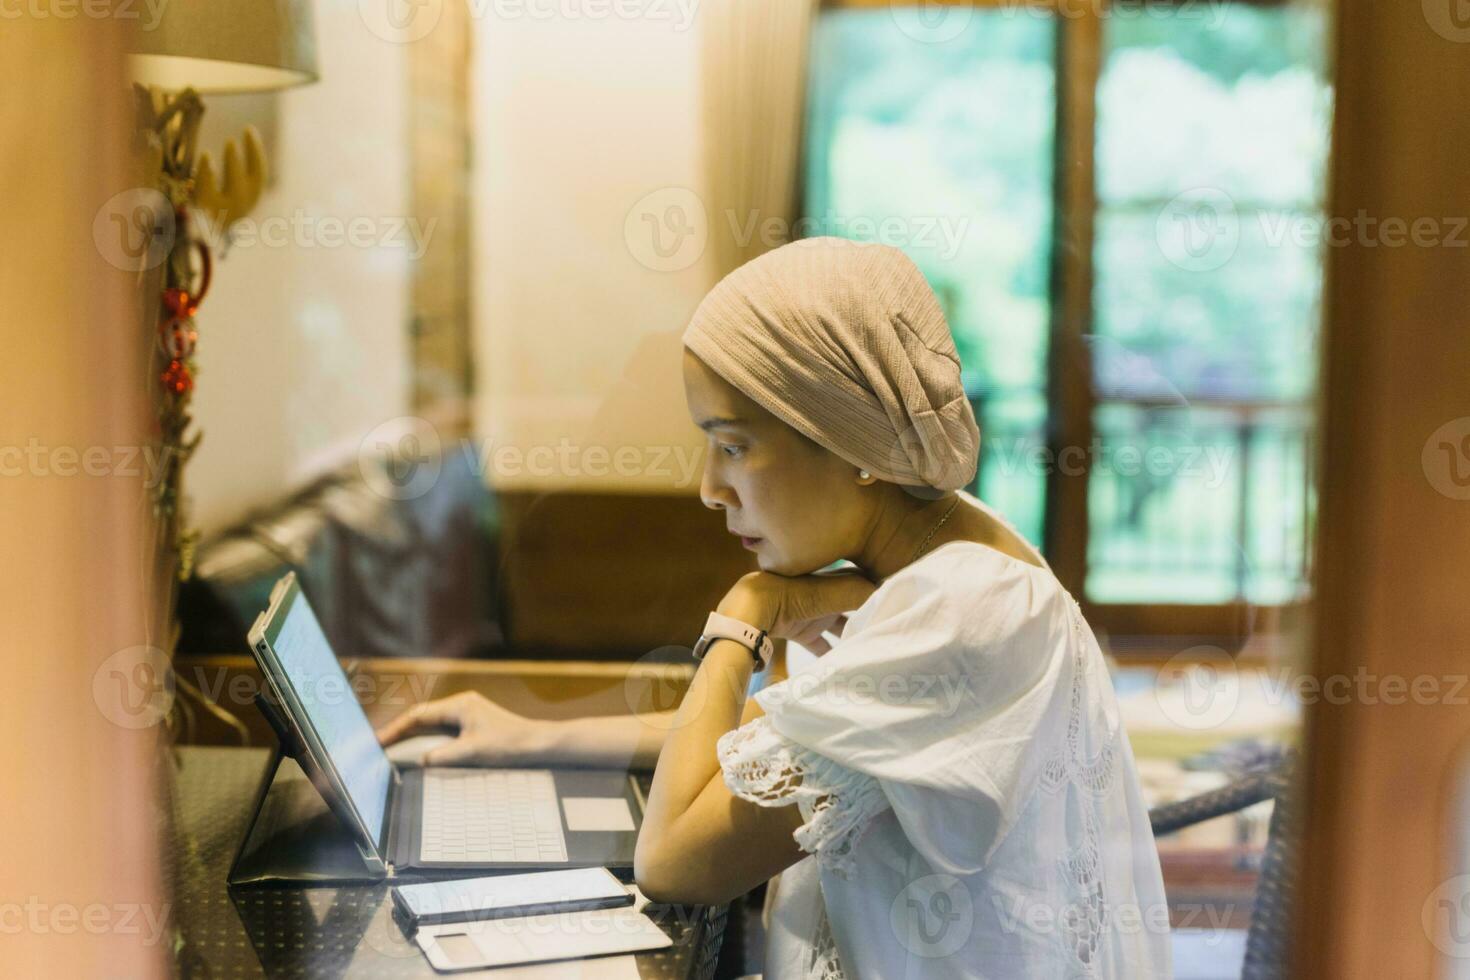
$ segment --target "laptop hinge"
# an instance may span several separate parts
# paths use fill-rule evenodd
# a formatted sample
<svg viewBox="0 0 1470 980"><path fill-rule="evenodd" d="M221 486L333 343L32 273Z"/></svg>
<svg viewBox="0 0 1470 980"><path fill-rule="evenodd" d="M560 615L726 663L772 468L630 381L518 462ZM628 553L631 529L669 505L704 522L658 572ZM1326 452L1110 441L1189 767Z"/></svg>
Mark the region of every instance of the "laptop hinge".
<svg viewBox="0 0 1470 980"><path fill-rule="evenodd" d="M386 828L381 841L382 860L388 877L392 877L394 873L394 858L397 854L397 849L399 834L399 822L395 817L398 799L401 793L401 777L397 767L390 768L391 776L385 807L385 820Z"/></svg>

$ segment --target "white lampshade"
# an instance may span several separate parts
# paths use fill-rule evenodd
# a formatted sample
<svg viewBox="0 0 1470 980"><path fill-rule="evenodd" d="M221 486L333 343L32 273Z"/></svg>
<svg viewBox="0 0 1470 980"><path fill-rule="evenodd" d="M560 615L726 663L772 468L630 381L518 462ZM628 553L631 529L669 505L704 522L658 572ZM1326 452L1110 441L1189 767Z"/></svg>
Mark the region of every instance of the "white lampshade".
<svg viewBox="0 0 1470 980"><path fill-rule="evenodd" d="M318 80L311 0L169 0L156 27L135 31L129 62L130 75L137 82L173 91L191 87L202 93L255 92L280 89Z"/></svg>

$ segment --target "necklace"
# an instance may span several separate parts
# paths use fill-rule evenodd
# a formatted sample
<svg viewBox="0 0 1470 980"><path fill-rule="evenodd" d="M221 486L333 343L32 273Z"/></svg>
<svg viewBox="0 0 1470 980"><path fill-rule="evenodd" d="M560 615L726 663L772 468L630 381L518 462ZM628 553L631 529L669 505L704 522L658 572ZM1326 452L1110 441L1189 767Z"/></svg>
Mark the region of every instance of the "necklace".
<svg viewBox="0 0 1470 980"><path fill-rule="evenodd" d="M910 562L916 561L922 554L934 536L948 520L959 503L959 498L957 494L950 506L936 524L932 527L919 546Z"/></svg>

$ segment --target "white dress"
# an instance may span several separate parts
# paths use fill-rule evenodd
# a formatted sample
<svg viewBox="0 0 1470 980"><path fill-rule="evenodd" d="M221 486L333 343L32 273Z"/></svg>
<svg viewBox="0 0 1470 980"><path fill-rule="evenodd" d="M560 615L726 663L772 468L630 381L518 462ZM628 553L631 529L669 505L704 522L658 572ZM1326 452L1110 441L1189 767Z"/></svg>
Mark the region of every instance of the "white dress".
<svg viewBox="0 0 1470 980"><path fill-rule="evenodd" d="M794 837L808 855L771 882L765 980L911 980L915 978L1167 979L1171 974L1167 908L1155 844L1103 655L1075 602L1050 572L983 545L964 541L944 544L889 578L850 618L842 639L824 657L790 662L790 677L755 694L767 715L722 736L717 749L726 783L736 795L766 806L799 805L804 822ZM1001 520L996 513L967 493L963 498Z"/></svg>

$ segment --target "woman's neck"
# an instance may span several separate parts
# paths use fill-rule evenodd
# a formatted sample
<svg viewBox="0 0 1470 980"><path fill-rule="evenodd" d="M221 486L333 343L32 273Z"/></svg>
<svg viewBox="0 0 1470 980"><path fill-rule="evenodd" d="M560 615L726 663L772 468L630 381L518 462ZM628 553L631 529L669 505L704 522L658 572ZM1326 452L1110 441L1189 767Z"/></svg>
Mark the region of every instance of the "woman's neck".
<svg viewBox="0 0 1470 980"><path fill-rule="evenodd" d="M948 493L935 501L922 501L911 497L885 501L873 519L857 557L849 559L871 579L878 583L915 561L922 544L922 554L929 554L941 545L955 541L974 541L1039 568L1047 567L1035 548L982 507L968 506L958 493Z"/></svg>
<svg viewBox="0 0 1470 980"><path fill-rule="evenodd" d="M894 487L876 509L872 520L855 554L848 557L866 576L879 583L913 562L923 552L930 551L949 536L940 536L955 520L961 501L957 493L947 492L933 501L914 497L901 487Z"/></svg>

